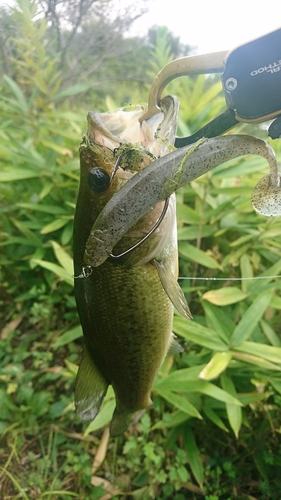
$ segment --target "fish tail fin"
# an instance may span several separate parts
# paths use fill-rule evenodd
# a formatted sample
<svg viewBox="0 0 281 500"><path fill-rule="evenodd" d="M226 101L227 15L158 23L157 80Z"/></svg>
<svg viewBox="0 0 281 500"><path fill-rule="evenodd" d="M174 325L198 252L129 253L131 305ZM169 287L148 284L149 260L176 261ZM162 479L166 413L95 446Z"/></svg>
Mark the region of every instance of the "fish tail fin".
<svg viewBox="0 0 281 500"><path fill-rule="evenodd" d="M122 406L118 404L118 397L117 400L117 405L113 414L113 415L110 427L110 433L111 437L117 437L122 434L126 431L130 423L132 415L136 413L137 420L133 419L133 421L138 421L142 417L144 412L154 404L149 396L138 407L133 410L123 409Z"/></svg>
<svg viewBox="0 0 281 500"><path fill-rule="evenodd" d="M113 414L113 416L110 427L110 433L111 437L117 437L126 431L128 426L129 425L132 414L132 412L126 411L120 411L116 408Z"/></svg>
<svg viewBox="0 0 281 500"><path fill-rule="evenodd" d="M86 421L93 420L96 416L99 410L109 385L95 364L86 345L83 352L81 362L76 379L75 398L75 406L76 412L81 420Z"/></svg>

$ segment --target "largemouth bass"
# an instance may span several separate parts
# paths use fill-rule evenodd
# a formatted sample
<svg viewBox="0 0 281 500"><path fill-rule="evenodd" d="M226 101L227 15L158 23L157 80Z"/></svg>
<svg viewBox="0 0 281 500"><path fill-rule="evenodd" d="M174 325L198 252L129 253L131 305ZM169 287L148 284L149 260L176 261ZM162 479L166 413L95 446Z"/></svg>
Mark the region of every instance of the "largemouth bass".
<svg viewBox="0 0 281 500"><path fill-rule="evenodd" d="M74 284L76 302L85 340L84 350L76 381L75 401L77 414L84 420L92 420L97 415L109 385L113 387L116 398L116 406L110 428L112 437L121 434L127 427L133 412L152 406L150 395L154 379L167 353L181 350L172 333L174 304L186 318L190 318L190 313L183 294L176 280L178 272L175 197L171 195L165 216L156 231L136 249L120 258L109 258L98 267L92 268L91 231L97 217L115 193L138 171L143 172L155 157L161 157L169 152L168 144L173 143L177 122L178 102L169 95L162 102L162 111L142 124L138 123L143 109L127 112L88 114L88 130L80 147L80 185L74 223L74 240L73 244L75 280ZM164 202L149 206L147 211L131 229L124 235L114 249L114 253L118 255L134 245L154 227L163 210Z"/></svg>

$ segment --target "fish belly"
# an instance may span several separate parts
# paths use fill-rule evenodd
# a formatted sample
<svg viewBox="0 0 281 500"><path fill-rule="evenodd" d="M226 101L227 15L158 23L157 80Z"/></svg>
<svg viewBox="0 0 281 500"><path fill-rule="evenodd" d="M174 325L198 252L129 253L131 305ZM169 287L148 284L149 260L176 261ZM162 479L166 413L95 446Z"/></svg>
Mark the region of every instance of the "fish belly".
<svg viewBox="0 0 281 500"><path fill-rule="evenodd" d="M79 287L83 286L83 292L76 289L77 303L86 343L92 359L107 382L113 386L116 397L116 408L119 413L125 411L132 413L139 409L146 408L151 405L150 394L154 379L166 354L171 336L173 315L173 306L166 294L159 279L156 268L150 263L144 265L128 267L109 262L105 263L99 267L94 269L90 277L86 279L79 280Z"/></svg>

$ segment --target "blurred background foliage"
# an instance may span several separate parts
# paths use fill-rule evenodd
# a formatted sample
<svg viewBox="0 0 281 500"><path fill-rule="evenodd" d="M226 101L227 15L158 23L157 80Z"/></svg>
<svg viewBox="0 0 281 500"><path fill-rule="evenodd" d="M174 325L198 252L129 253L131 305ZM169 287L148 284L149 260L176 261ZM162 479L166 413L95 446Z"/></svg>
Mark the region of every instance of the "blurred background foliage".
<svg viewBox="0 0 281 500"><path fill-rule="evenodd" d="M72 226L79 176L78 145L85 129L87 110L104 111L146 102L150 83L158 71L170 60L189 53L190 49L164 27L153 27L144 39L128 37L127 31L131 24L145 10L145 1L134 4L125 12L115 10L115 0L18 0L13 8L0 7L0 110L2 119L0 125L0 266L0 363L0 494L3 499L63 499L71 497L87 500L118 498L165 499L279 499L281 486L279 468L281 463L280 432L281 380L280 297L281 249L280 220L260 217L253 210L250 199L254 185L268 168L263 159L256 157L240 159L224 164L182 189L177 195L179 232L180 280L194 317L193 323L175 316L174 329L186 350L183 354L167 358L155 382L153 395L154 407L139 420L135 420L123 437L110 441L107 428L114 406L113 393L109 391L100 414L91 425L82 424L75 415L73 403L74 382L83 343L73 296L72 257ZM191 134L225 108L219 77L198 76L173 81L166 90L180 99L179 135ZM266 139L266 130L242 124L235 132L252 133ZM276 141L273 146L278 155L281 146ZM253 281L252 276L262 276L262 280Z"/></svg>

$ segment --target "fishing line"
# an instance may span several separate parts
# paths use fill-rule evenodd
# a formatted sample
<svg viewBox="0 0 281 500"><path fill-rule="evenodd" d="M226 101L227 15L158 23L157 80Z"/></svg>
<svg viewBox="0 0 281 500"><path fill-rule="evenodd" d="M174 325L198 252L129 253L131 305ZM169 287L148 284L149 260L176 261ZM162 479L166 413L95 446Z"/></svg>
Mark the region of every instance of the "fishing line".
<svg viewBox="0 0 281 500"><path fill-rule="evenodd" d="M178 280L191 280L212 281L240 281L259 280L268 279L281 278L281 275L274 275L270 276L266 276L248 277L228 277L224 278L218 277L191 277L193 276L187 277L178 277ZM78 276L72 276L75 278L87 278L92 274L93 270L94 269L90 266L86 266L82 268L82 273Z"/></svg>
<svg viewBox="0 0 281 500"><path fill-rule="evenodd" d="M178 277L179 280L188 280L186 279L194 280L215 281L240 281L253 280L272 279L277 278L281 278L281 275L275 275L273 276L267 276L247 277L228 277L224 278L218 277L191 277L193 276L187 277Z"/></svg>

